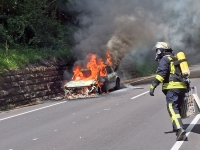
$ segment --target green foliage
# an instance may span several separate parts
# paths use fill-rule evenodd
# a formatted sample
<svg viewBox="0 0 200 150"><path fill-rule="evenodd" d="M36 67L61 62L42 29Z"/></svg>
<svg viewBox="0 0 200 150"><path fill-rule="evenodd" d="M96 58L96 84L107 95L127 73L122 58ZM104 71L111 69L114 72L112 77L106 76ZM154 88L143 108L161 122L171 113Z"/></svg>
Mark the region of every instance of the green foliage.
<svg viewBox="0 0 200 150"><path fill-rule="evenodd" d="M134 64L135 66L136 71L136 75L139 77L142 77L150 75L155 74L156 69L157 67L155 63L156 62L142 61L144 62L139 62Z"/></svg>
<svg viewBox="0 0 200 150"><path fill-rule="evenodd" d="M25 30L27 26L28 22L23 16L15 16L11 18L10 18L7 20L9 35L12 35L12 40L8 40L11 42L12 42L12 44L15 42L17 42L21 40L21 39L25 39Z"/></svg>
<svg viewBox="0 0 200 150"><path fill-rule="evenodd" d="M27 47L21 46L17 46L14 48L10 49L7 47L9 49L1 49L0 47L0 74L3 70L4 69L15 69L24 67L31 63L34 63L39 62L46 59L47 60L50 58L54 57L58 59L62 59L66 61L67 62L73 61L72 58L73 58L69 48L57 49L59 50L54 51L50 51L48 48L38 49Z"/></svg>
<svg viewBox="0 0 200 150"><path fill-rule="evenodd" d="M2 43L6 41L10 42L8 43L13 43L14 42L13 39L12 35L10 35L7 29L1 24L0 25L0 36L1 34L0 39L0 43Z"/></svg>
<svg viewBox="0 0 200 150"><path fill-rule="evenodd" d="M59 16L63 16L62 11L59 10L60 7L64 8L65 4L69 2L69 0L8 0L4 1L4 7L3 14L0 15L0 66L0 73L4 69L12 69L24 67L30 63L33 63L56 57L58 59L64 59L68 61L72 60L73 58L69 49L73 44L73 34L77 29L76 25L69 21L66 12L65 15L64 20Z"/></svg>
<svg viewBox="0 0 200 150"><path fill-rule="evenodd" d="M20 44L26 44L39 47L49 47L53 49L60 48L72 44L72 41L68 38L72 39L72 34L77 28L72 28L70 24L62 24L60 20L59 21L57 16L58 12L56 4L64 4L68 2L68 0L19 0L15 2L11 0L8 0L6 3L7 9L16 8L11 11L5 11L4 15L0 16L0 22L3 24L0 24L0 35L1 33L0 42L2 43L6 41L11 45Z"/></svg>
<svg viewBox="0 0 200 150"><path fill-rule="evenodd" d="M15 108L15 104L8 104L5 106L0 107L0 111L7 111L12 109Z"/></svg>
<svg viewBox="0 0 200 150"><path fill-rule="evenodd" d="M153 58L154 58L154 54L146 50L147 51L143 50L145 51L137 52L132 56L133 61L133 65L136 71L136 75L137 77L141 77L151 75L156 73L157 65L158 67L157 62L155 62Z"/></svg>

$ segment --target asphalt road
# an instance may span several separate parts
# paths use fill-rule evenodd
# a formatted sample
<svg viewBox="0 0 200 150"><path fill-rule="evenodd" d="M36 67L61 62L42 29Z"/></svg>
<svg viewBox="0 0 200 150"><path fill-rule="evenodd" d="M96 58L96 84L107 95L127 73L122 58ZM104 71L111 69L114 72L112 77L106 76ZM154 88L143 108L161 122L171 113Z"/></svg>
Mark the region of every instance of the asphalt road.
<svg viewBox="0 0 200 150"><path fill-rule="evenodd" d="M176 142L176 138L175 133L171 133L172 128L170 119L167 112L165 98L161 91L161 85L156 89L154 97L149 96L148 92L150 84L143 84L136 87L132 86L111 92L98 98L83 99L70 101L64 100L56 101L50 100L42 104L22 108L0 113L0 150L162 150L177 149L186 150L190 149L195 150L200 150L200 126L199 115L192 117L183 120L186 128L188 128L188 132L186 141L182 141ZM200 91L200 78L192 79L192 86L196 86Z"/></svg>

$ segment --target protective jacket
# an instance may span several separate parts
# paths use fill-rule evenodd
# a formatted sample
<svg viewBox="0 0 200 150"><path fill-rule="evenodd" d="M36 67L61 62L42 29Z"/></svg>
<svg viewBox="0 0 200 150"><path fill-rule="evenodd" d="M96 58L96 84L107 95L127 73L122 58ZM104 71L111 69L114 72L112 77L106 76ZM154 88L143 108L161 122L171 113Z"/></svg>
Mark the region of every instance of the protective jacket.
<svg viewBox="0 0 200 150"><path fill-rule="evenodd" d="M185 92L188 86L185 81L186 81L183 77L181 68L180 63L181 63L175 55L170 51L164 51L164 56L161 57L156 73L155 79L153 80L151 85L150 88L150 95L154 97L154 91L157 86L161 83L163 83L162 89L164 94L166 95L167 107L172 123L173 127L173 131L175 131L177 136L177 140L181 140L185 134L184 126L181 119L180 112L180 106L183 100L184 100ZM159 44L158 46L156 46L158 49Z"/></svg>
<svg viewBox="0 0 200 150"><path fill-rule="evenodd" d="M165 56L162 57L160 61L157 69L155 78L152 83L151 88L154 89L155 89L158 84L159 86L159 83L163 83L162 90L177 89L185 89L187 88L186 84L185 84L180 76L180 68L176 65L174 63L175 61L173 60L177 58L173 56L175 55L169 51Z"/></svg>

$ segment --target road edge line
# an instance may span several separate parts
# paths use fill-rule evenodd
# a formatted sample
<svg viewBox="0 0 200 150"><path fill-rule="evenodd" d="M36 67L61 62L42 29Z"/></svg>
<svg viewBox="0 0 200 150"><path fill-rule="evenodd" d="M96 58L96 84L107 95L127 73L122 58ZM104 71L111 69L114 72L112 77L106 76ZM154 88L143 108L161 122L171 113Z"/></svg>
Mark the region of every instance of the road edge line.
<svg viewBox="0 0 200 150"><path fill-rule="evenodd" d="M181 146L190 133L193 128L199 120L200 118L200 114L196 115L196 116L187 128L186 131L187 132L185 137L184 137L183 141L177 141L173 146L171 149L172 150L178 150Z"/></svg>
<svg viewBox="0 0 200 150"><path fill-rule="evenodd" d="M0 119L0 121L6 120L12 118L26 114L37 111L43 109L57 105L67 102L68 101L64 101L62 102L61 102L54 104L43 107L29 111L15 115L8 117Z"/></svg>

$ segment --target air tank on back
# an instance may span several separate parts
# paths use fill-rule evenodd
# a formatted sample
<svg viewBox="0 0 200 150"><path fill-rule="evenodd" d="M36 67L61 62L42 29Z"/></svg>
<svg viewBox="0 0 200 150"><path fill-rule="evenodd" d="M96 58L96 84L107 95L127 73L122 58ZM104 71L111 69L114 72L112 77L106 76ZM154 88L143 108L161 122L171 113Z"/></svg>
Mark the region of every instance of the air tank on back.
<svg viewBox="0 0 200 150"><path fill-rule="evenodd" d="M182 52L181 52L177 53L178 62L179 60L180 62L180 66L182 74L184 77L189 77L190 73L189 67L184 53Z"/></svg>

